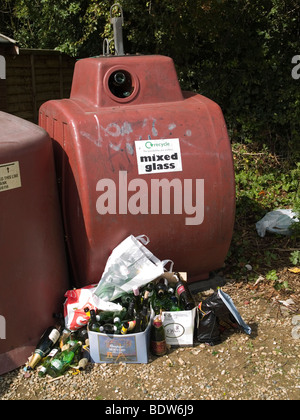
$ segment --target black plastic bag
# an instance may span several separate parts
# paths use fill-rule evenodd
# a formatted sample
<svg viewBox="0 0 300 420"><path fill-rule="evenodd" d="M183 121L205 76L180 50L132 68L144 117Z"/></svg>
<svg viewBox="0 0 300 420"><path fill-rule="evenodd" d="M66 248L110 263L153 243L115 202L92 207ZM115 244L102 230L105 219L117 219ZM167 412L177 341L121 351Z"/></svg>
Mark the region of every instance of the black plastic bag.
<svg viewBox="0 0 300 420"><path fill-rule="evenodd" d="M198 308L199 312L199 318L196 330L196 339L201 343L205 343L211 346L221 343L221 336L222 326L227 326L242 330L247 334L251 334L251 328L246 324L244 322L229 296L220 289L211 296L211 297L200 303Z"/></svg>

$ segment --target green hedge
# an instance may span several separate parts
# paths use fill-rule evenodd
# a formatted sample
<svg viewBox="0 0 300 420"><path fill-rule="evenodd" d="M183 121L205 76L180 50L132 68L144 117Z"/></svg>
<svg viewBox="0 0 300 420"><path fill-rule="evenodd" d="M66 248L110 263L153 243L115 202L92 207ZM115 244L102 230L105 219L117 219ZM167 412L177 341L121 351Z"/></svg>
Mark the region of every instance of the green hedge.
<svg viewBox="0 0 300 420"><path fill-rule="evenodd" d="M126 53L163 54L174 58L182 88L198 92L216 101L223 109L232 140L241 143L257 143L259 147L265 145L274 153L278 153L295 161L299 160L300 144L300 79L292 78L292 70L297 65L292 63L292 58L300 54L300 0L150 0L119 0L124 10L125 23L124 31ZM101 55L103 38L112 36L109 20L109 10L114 1L84 0L3 0L0 13L0 32L19 40L21 46L36 48L55 48L78 57Z"/></svg>

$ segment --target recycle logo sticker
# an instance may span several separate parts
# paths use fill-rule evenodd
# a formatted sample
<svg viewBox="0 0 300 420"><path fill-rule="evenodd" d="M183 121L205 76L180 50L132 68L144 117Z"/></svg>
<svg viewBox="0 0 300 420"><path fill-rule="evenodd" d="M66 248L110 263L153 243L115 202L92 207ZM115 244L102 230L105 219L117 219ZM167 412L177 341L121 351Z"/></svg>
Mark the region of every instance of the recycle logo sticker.
<svg viewBox="0 0 300 420"><path fill-rule="evenodd" d="M174 139L146 140L135 141L138 171L139 175L151 174L155 173L182 172L182 163L179 139Z"/></svg>

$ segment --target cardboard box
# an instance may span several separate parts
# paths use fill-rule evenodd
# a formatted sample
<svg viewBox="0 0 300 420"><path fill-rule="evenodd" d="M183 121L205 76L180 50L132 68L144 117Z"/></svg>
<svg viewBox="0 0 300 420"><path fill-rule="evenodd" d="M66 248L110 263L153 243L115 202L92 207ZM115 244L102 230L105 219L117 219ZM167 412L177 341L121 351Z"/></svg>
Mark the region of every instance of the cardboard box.
<svg viewBox="0 0 300 420"><path fill-rule="evenodd" d="M197 308L195 307L194 309L186 311L170 312L162 312L162 319L165 330L167 344L173 346L193 346L195 318L197 313Z"/></svg>
<svg viewBox="0 0 300 420"><path fill-rule="evenodd" d="M173 346L192 346L193 344L194 332L195 318L197 315L197 310L196 306L193 310L173 312L167 312L169 311L162 312L162 319L165 330L166 336L166 341L168 345ZM171 286L176 286L177 281L178 281L176 276L174 276L174 272L166 272L158 278L162 277L166 278ZM182 280L187 281L187 272L180 272Z"/></svg>
<svg viewBox="0 0 300 420"><path fill-rule="evenodd" d="M144 332L134 334L118 335L108 335L106 334L88 331L90 350L91 363L117 363L122 362L134 364L144 363L148 363L150 346L150 337L151 321Z"/></svg>

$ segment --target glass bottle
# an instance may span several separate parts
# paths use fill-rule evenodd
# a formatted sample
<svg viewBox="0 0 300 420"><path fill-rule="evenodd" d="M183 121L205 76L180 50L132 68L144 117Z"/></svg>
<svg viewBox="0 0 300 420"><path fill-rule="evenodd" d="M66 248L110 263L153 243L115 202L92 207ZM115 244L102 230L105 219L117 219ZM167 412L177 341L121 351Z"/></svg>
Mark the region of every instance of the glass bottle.
<svg viewBox="0 0 300 420"><path fill-rule="evenodd" d="M139 288L134 288L133 291L134 295L135 309L136 312L140 312L141 308L141 297L140 293Z"/></svg>
<svg viewBox="0 0 300 420"><path fill-rule="evenodd" d="M150 335L150 346L152 354L158 356L162 356L166 354L167 350L165 332L162 322L161 318L160 316L156 316L153 321L151 328Z"/></svg>
<svg viewBox="0 0 300 420"><path fill-rule="evenodd" d="M54 378L63 375L73 361L76 353L80 348L81 348L82 344L80 341L76 343L69 349L71 350L66 350L58 354L55 358L51 360L50 364L47 370L47 373Z"/></svg>
<svg viewBox="0 0 300 420"><path fill-rule="evenodd" d="M34 369L39 362L50 353L50 352L59 339L60 337L60 333L59 329L53 326L51 326L44 332L39 341L37 345L34 353L29 363L28 368L30 370Z"/></svg>
<svg viewBox="0 0 300 420"><path fill-rule="evenodd" d="M143 304L143 307L141 313L142 320L141 321L141 331L145 331L148 325L149 321L149 315L148 306L145 304Z"/></svg>
<svg viewBox="0 0 300 420"><path fill-rule="evenodd" d="M90 312L90 317L91 315L88 327L89 325L89 330L93 332L99 332L100 330L100 325L96 318L96 314L95 310L91 309Z"/></svg>
<svg viewBox="0 0 300 420"><path fill-rule="evenodd" d="M38 374L40 377L44 377L46 375L48 367L50 366L51 362L57 355L59 351L59 349L57 348L55 348L51 350L49 354L44 361L40 369Z"/></svg>
<svg viewBox="0 0 300 420"><path fill-rule="evenodd" d="M176 284L175 292L178 298L180 304L183 310L192 310L196 306L192 295L186 283L182 278L179 273L175 273L175 274L179 280Z"/></svg>
<svg viewBox="0 0 300 420"><path fill-rule="evenodd" d="M118 332L118 327L112 323L106 323L108 324L101 325L100 328L100 332L102 333L111 335L112 334L117 334Z"/></svg>
<svg viewBox="0 0 300 420"><path fill-rule="evenodd" d="M133 320L134 318L135 307L135 303L134 300L131 300L128 306L126 317L127 320Z"/></svg>
<svg viewBox="0 0 300 420"><path fill-rule="evenodd" d="M59 346L61 350L62 348L65 344L66 344L69 339L71 335L72 334L70 330L66 328L64 328L60 337L60 339Z"/></svg>
<svg viewBox="0 0 300 420"><path fill-rule="evenodd" d="M114 315L115 317L115 312L111 311L102 311L98 313L97 318L99 324L102 325L106 324L107 323L112 323L113 321Z"/></svg>

